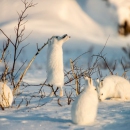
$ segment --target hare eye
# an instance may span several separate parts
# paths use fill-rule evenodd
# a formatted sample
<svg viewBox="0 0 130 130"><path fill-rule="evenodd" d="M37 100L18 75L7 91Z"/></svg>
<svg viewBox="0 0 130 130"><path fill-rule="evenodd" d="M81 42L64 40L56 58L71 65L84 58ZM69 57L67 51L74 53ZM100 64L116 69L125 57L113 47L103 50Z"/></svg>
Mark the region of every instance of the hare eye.
<svg viewBox="0 0 130 130"><path fill-rule="evenodd" d="M58 36L55 37L58 39Z"/></svg>

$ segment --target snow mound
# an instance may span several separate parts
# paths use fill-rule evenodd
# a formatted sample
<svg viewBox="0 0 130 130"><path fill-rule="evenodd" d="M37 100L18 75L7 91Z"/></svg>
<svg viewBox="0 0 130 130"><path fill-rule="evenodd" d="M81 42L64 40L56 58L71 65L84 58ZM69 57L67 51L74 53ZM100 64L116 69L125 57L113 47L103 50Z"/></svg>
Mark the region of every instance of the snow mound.
<svg viewBox="0 0 130 130"><path fill-rule="evenodd" d="M92 41L97 38L101 35L103 35L102 30L98 25L98 24L91 19L80 7L76 1L56 0L58 1L51 0L47 1L43 1L37 0L36 2L38 3L35 7L28 10L29 17L27 18L29 19L27 25L26 23L26 28L27 34L32 30L34 30L33 34L31 34L32 39L36 39L38 34L39 37L43 37L43 35L48 37L49 34L49 36L56 35L61 35L66 33L70 35L74 38L79 39L90 40ZM3 11L2 14L1 27L7 34L12 36L12 32L15 25L17 25L17 20L16 9L18 12L25 6L21 6L22 3L18 1L14 0L13 1L13 5L11 0L11 2L3 1L0 7ZM11 15L7 18L8 14L10 14ZM81 35L79 35L79 31ZM10 12L12 9L11 13Z"/></svg>

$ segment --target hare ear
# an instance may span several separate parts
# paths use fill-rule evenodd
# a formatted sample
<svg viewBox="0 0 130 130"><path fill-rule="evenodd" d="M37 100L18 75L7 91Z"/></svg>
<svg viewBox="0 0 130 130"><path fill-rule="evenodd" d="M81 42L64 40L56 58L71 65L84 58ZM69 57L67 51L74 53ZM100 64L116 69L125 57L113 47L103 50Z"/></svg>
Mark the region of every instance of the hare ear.
<svg viewBox="0 0 130 130"><path fill-rule="evenodd" d="M87 80L90 78L88 76L84 76L84 79Z"/></svg>
<svg viewBox="0 0 130 130"><path fill-rule="evenodd" d="M104 87L103 86L103 79L99 84L100 88Z"/></svg>
<svg viewBox="0 0 130 130"><path fill-rule="evenodd" d="M89 77L85 76L84 79L88 81L88 85L91 86L93 86L93 81L91 77Z"/></svg>
<svg viewBox="0 0 130 130"><path fill-rule="evenodd" d="M93 81L91 77L90 76L89 82L90 86L93 86Z"/></svg>

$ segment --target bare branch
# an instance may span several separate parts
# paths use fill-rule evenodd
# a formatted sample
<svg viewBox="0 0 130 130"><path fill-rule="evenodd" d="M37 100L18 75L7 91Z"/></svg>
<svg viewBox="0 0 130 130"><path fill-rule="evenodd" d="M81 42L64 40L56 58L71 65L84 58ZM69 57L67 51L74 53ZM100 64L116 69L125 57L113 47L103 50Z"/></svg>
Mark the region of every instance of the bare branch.
<svg viewBox="0 0 130 130"><path fill-rule="evenodd" d="M17 108L18 109L21 105L23 101L23 99L22 99Z"/></svg>
<svg viewBox="0 0 130 130"><path fill-rule="evenodd" d="M8 36L4 33L2 29L0 29L0 30L6 37L13 45L14 47L14 44Z"/></svg>
<svg viewBox="0 0 130 130"><path fill-rule="evenodd" d="M22 68L25 64L27 60L24 62L23 63L16 73L14 77L16 77L18 73Z"/></svg>
<svg viewBox="0 0 130 130"><path fill-rule="evenodd" d="M72 89L71 91L68 95L65 89L65 92L68 102L67 102L69 106L71 102L71 100L73 100L71 97L72 93Z"/></svg>
<svg viewBox="0 0 130 130"><path fill-rule="evenodd" d="M34 31L31 31L26 37L21 40L21 42L22 42L28 38L32 33Z"/></svg>
<svg viewBox="0 0 130 130"><path fill-rule="evenodd" d="M73 76L75 80L76 90L76 95L80 94L79 93L79 88L78 90L79 86L77 76L74 71L74 67L73 62L70 58L71 71L72 69Z"/></svg>
<svg viewBox="0 0 130 130"><path fill-rule="evenodd" d="M6 51L9 46L9 38L4 48L4 44L3 43L3 48L2 55L0 61L1 63L4 58Z"/></svg>
<svg viewBox="0 0 130 130"><path fill-rule="evenodd" d="M92 55L95 56L99 57L103 59L106 65L106 66L111 74L112 76L113 74L113 73L109 67L107 63L105 58L103 56L99 55Z"/></svg>
<svg viewBox="0 0 130 130"><path fill-rule="evenodd" d="M27 44L21 48L16 58L15 59L16 61L17 59L24 48L30 44L29 42L28 44Z"/></svg>
<svg viewBox="0 0 130 130"><path fill-rule="evenodd" d="M62 106L60 102L60 98L59 97L57 101L59 106Z"/></svg>
<svg viewBox="0 0 130 130"><path fill-rule="evenodd" d="M77 57L77 58L72 61L73 64L76 60L77 60L82 56L90 52L91 51L86 51L88 52L85 52Z"/></svg>
<svg viewBox="0 0 130 130"><path fill-rule="evenodd" d="M16 91L19 87L22 80L27 71L30 67L32 63L35 59L36 57L39 53L48 43L48 40L47 43L46 43L39 49L38 50L34 56L31 60L26 68L20 77L19 81L18 82L13 90L13 95L14 95Z"/></svg>

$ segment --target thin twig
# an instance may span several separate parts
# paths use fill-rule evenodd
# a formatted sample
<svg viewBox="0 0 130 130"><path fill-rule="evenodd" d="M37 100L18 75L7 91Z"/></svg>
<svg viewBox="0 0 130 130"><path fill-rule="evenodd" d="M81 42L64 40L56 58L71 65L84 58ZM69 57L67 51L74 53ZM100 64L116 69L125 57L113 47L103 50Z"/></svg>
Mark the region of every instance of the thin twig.
<svg viewBox="0 0 130 130"><path fill-rule="evenodd" d="M59 97L57 101L59 106L62 106L60 102L60 98Z"/></svg>
<svg viewBox="0 0 130 130"><path fill-rule="evenodd" d="M14 47L14 44L10 38L4 33L2 29L0 29L0 30L6 37L12 44Z"/></svg>
<svg viewBox="0 0 130 130"><path fill-rule="evenodd" d="M111 74L112 76L113 74L113 73L109 67L107 63L105 58L103 56L97 55L92 55L95 56L99 57L103 59L106 65L106 66Z"/></svg>
<svg viewBox="0 0 130 130"><path fill-rule="evenodd" d="M76 95L80 94L79 93L78 87L79 89L77 76L76 73L75 75L73 62L70 58L71 71L72 69L73 76L75 80L76 90Z"/></svg>

